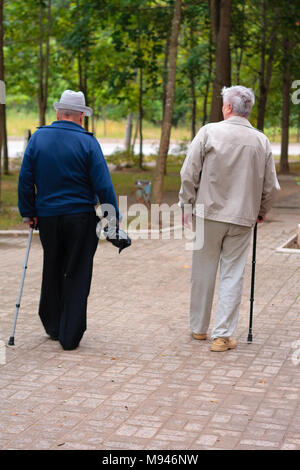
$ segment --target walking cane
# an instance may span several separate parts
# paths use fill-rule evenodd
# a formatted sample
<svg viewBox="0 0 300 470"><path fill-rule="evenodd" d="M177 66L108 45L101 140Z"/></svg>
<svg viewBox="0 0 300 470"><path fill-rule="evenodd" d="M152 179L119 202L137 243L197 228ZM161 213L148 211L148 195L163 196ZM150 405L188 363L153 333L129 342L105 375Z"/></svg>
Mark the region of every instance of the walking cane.
<svg viewBox="0 0 300 470"><path fill-rule="evenodd" d="M254 227L253 238L253 242L252 263L252 273L251 284L250 305L250 312L249 325L248 340L247 338L248 343L251 343L253 338L252 331L253 316L254 294L255 273L256 259L256 252L257 230L257 222L256 222ZM258 219L262 221L262 217L259 216Z"/></svg>
<svg viewBox="0 0 300 470"><path fill-rule="evenodd" d="M8 342L8 345L12 346L16 343L14 343L14 338L16 326L21 299L22 293L25 277L30 248L32 239L33 230L33 226L30 226L30 230L29 232L27 244L25 257L22 274L19 289L18 297L16 305L16 309L15 314L13 326L11 335Z"/></svg>

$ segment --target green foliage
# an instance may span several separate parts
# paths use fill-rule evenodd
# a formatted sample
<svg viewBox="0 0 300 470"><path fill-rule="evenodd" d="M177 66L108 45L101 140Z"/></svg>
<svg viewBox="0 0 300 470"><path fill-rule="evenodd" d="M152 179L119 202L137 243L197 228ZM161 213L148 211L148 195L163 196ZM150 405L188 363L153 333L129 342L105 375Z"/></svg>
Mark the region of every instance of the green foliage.
<svg viewBox="0 0 300 470"><path fill-rule="evenodd" d="M48 110L66 88L85 91L88 104L93 107L96 116L105 116L115 119L124 119L129 112L137 113L139 101L139 69L143 71L143 103L144 119L157 124L161 122L163 89L167 72L166 65L166 43L169 39L173 0L51 0L52 18L50 26L44 13L42 22L45 30L49 30L50 44ZM173 122L174 127L183 123L190 125L193 98L196 102L196 114L197 128L201 125L211 101L215 54L210 21L210 1L196 2L185 0L183 4L183 15L177 64L177 82ZM40 78L39 74L40 6L46 11L47 0L11 0L5 2L4 11L5 68L7 89L7 105L9 109L37 110L37 91ZM233 85L239 83L253 88L258 101L259 96L258 81L261 57L262 35L262 0L246 1L232 0L231 60ZM265 121L266 126L280 126L282 82L282 39L288 34L291 38L291 71L293 79L298 79L300 25L297 21L297 6L292 1L288 8L283 0L274 1L266 0L266 42L265 61L269 58L272 29L275 23L278 37ZM291 124L299 126L299 107L291 102ZM250 118L256 125L257 103Z"/></svg>

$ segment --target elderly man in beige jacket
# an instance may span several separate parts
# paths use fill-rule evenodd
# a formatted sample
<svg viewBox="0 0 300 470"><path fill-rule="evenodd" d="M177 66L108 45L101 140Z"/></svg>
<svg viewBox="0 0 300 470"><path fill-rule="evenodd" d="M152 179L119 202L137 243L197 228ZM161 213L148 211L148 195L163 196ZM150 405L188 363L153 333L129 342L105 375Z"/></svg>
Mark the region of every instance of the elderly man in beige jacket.
<svg viewBox="0 0 300 470"><path fill-rule="evenodd" d="M248 120L254 101L254 94L252 90L241 86L235 86L222 89L224 121L208 124L202 127L192 142L181 171L181 187L179 195L179 205L183 207L188 204L193 206L193 212L196 217L204 214L204 243L202 249L194 249L193 254L191 282L190 325L194 339L206 339L210 321L217 270L220 262L219 289L218 304L215 321L211 335L212 340L211 351L223 351L235 348L238 343L231 337L237 325L242 292L244 272L251 239L251 227L257 222L263 221L273 202L275 194L280 188L278 182L270 144L266 136L252 126ZM189 225L191 219L186 215L184 224Z"/></svg>

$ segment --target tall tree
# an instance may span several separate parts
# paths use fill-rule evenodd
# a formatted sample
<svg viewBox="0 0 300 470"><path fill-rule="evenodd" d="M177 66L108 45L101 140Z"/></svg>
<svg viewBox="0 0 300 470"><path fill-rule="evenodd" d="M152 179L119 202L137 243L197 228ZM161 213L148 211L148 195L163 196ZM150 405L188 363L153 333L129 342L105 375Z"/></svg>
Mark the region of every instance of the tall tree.
<svg viewBox="0 0 300 470"><path fill-rule="evenodd" d="M1 156L3 153L3 169L5 174L8 174L9 170L8 152L7 143L6 113L6 107L5 103L0 104L0 173L1 171ZM0 3L0 80L4 82L5 81L4 58L4 20L3 16L4 6L4 0L1 0ZM1 172L0 177L1 179Z"/></svg>
<svg viewBox="0 0 300 470"><path fill-rule="evenodd" d="M247 17L248 11L246 2L240 2L240 0L232 0L232 13L231 20L232 24L231 35L233 39L232 42L232 80L234 80L235 85L239 85L242 66L243 57L247 52L248 42L250 38L250 34L249 30L246 26Z"/></svg>
<svg viewBox="0 0 300 470"><path fill-rule="evenodd" d="M169 147L171 131L175 92L176 70L178 42L181 20L182 0L175 0L169 47L168 62L168 76L166 94L166 99L162 124L159 150L156 165L154 188L154 199L156 203L160 204L162 200L163 190L163 185L165 162L167 158Z"/></svg>
<svg viewBox="0 0 300 470"><path fill-rule="evenodd" d="M109 73L110 89L121 105L126 108L127 114L131 112L137 112L137 122L139 134L139 167L143 168L143 123L147 113L152 117L147 108L147 99L149 102L149 95L153 95L158 88L160 80L158 62L162 48L162 40L166 35L169 12L169 8L148 0L119 1L111 1L108 8L112 42L118 55L117 65Z"/></svg>
<svg viewBox="0 0 300 470"><path fill-rule="evenodd" d="M37 94L38 100L39 125L42 126L46 124L46 115L48 95L49 66L50 48L51 17L51 0L47 0L46 4L44 0L39 0L39 69L38 92Z"/></svg>
<svg viewBox="0 0 300 470"><path fill-rule="evenodd" d="M213 91L211 107L210 120L212 122L223 120L222 109L222 105L221 90L223 86L230 86L231 82L231 68L230 45L231 19L231 0L211 0L210 8L211 12L211 19L216 52L215 53L215 76L213 84Z"/></svg>
<svg viewBox="0 0 300 470"><path fill-rule="evenodd" d="M207 121L208 115L207 106L208 108L208 100L209 90L211 85L212 65L212 32L210 27L209 31L208 50L208 68L207 75L205 83L205 88L203 104L203 110L202 125L205 125Z"/></svg>
<svg viewBox="0 0 300 470"><path fill-rule="evenodd" d="M281 144L280 169L280 173L289 173L288 151L289 135L290 102L291 79L290 68L291 42L288 37L283 37L283 76L282 99L282 116L281 127L282 131Z"/></svg>
<svg viewBox="0 0 300 470"><path fill-rule="evenodd" d="M280 25L281 40L282 48L280 70L282 74L282 100L281 123L281 145L280 168L280 173L288 173L290 168L288 159L289 129L291 124L298 120L299 112L299 103L297 104L291 95L292 77L296 77L299 71L300 49L300 23L298 20L298 10L296 4L291 4L287 12L285 1L281 5L282 19Z"/></svg>
<svg viewBox="0 0 300 470"><path fill-rule="evenodd" d="M0 0L0 79L3 83L4 81L4 67L3 46L4 39L3 28L3 6L4 0ZM3 114L2 110L4 105L0 99L0 204L1 202L1 181L2 171L1 152L2 148L3 132Z"/></svg>
<svg viewBox="0 0 300 470"><path fill-rule="evenodd" d="M95 42L94 36L95 30L95 14L94 3L90 1L76 0L69 0L69 8L66 14L63 25L65 29L62 34L61 43L65 50L65 56L67 61L71 68L76 64L77 72L77 80L72 79L72 85L84 93L85 97L86 105L89 106L90 102L89 82L91 69L92 55L92 48ZM84 119L84 128L89 131L89 121L86 116Z"/></svg>
<svg viewBox="0 0 300 470"><path fill-rule="evenodd" d="M274 57L277 43L278 19L278 8L273 6L274 5L269 3L265 0L261 0L261 45L259 79L259 94L258 105L257 128L263 131L265 116L267 99L269 91L271 80ZM272 15L270 37L267 36L268 30L268 19L270 18L270 14Z"/></svg>

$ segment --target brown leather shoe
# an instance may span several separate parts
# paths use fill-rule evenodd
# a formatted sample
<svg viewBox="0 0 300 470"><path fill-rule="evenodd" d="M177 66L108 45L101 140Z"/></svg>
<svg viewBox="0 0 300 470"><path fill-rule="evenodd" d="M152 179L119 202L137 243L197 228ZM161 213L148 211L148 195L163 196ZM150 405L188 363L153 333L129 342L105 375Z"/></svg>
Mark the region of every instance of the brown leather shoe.
<svg viewBox="0 0 300 470"><path fill-rule="evenodd" d="M207 338L207 334L202 334L192 333L193 338L197 340L206 340Z"/></svg>
<svg viewBox="0 0 300 470"><path fill-rule="evenodd" d="M212 351L220 352L236 348L237 344L237 341L233 339L229 338L223 338L219 337L221 338L216 338L214 339L210 349Z"/></svg>

